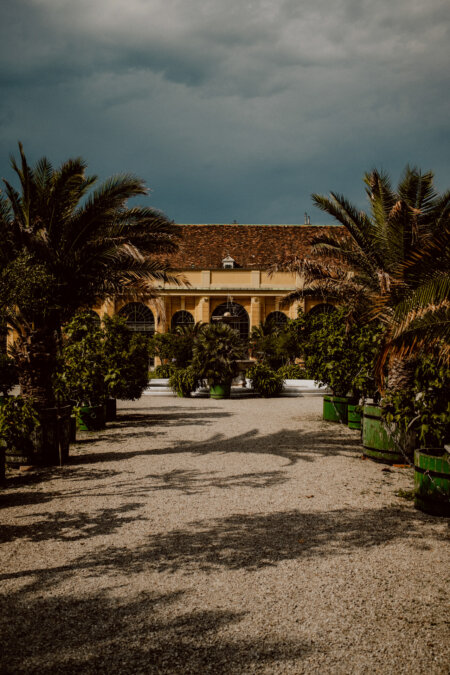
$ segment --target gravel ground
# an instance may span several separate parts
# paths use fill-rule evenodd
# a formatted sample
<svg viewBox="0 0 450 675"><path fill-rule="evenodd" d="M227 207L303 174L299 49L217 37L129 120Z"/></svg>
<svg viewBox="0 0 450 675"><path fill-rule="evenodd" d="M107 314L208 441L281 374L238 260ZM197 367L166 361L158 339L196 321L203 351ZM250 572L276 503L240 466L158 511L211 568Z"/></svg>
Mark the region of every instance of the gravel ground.
<svg viewBox="0 0 450 675"><path fill-rule="evenodd" d="M422 515L398 492L412 490L411 469L390 468L362 459L358 433L321 420L321 397L306 397L265 400L254 398L223 401L148 397L120 406L118 420L101 433L81 434L68 467L28 474L13 474L1 494L1 673L300 673L448 673L450 668L449 559L448 520Z"/></svg>

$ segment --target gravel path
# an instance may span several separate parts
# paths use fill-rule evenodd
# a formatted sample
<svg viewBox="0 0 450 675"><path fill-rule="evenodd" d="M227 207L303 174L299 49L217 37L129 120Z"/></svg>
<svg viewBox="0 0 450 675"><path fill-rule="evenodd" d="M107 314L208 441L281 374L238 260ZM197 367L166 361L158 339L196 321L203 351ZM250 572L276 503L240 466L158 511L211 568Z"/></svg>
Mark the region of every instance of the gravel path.
<svg viewBox="0 0 450 675"><path fill-rule="evenodd" d="M120 405L118 421L101 434L84 434L72 451L71 464L63 468L13 477L0 495L1 516L0 585L1 673L228 673L438 673L447 674L450 668L449 559L448 520L421 515L398 491L412 490L411 470L387 467L362 459L358 433L321 420L321 397L224 400L143 397L140 401Z"/></svg>

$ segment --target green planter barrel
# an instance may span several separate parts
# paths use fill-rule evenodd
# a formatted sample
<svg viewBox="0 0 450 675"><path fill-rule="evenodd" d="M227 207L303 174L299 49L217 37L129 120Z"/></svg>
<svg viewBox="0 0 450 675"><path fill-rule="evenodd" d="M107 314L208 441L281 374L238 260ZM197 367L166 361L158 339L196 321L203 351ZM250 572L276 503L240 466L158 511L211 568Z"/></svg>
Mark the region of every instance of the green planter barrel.
<svg viewBox="0 0 450 675"><path fill-rule="evenodd" d="M217 384L210 386L210 398L215 399L226 399L230 398L231 386L230 384Z"/></svg>
<svg viewBox="0 0 450 675"><path fill-rule="evenodd" d="M352 429L359 430L361 429L361 425L362 417L360 409L358 404L352 403L348 403L348 427Z"/></svg>
<svg viewBox="0 0 450 675"><path fill-rule="evenodd" d="M433 449L415 450L414 456L415 474L414 472L415 494L415 506L422 511L433 515L450 517L450 455L446 452L442 455L433 455Z"/></svg>
<svg viewBox="0 0 450 675"><path fill-rule="evenodd" d="M349 399L346 397L341 397L326 395L325 394L323 404L323 419L327 421L347 423L348 409L348 403Z"/></svg>
<svg viewBox="0 0 450 675"><path fill-rule="evenodd" d="M97 431L105 428L105 410L103 405L99 405L97 406L83 406L78 409L77 414L77 426L79 430L86 431Z"/></svg>
<svg viewBox="0 0 450 675"><path fill-rule="evenodd" d="M376 461L391 464L404 462L404 458L393 439L389 434L384 425L381 417L382 411L381 407L376 405L365 405L363 411L363 455Z"/></svg>

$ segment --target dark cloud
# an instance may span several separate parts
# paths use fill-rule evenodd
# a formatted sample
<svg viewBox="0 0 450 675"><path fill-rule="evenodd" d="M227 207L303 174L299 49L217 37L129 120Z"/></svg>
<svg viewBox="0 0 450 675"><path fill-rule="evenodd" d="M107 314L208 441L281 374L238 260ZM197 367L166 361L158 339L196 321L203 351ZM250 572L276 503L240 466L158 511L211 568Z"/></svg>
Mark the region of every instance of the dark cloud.
<svg viewBox="0 0 450 675"><path fill-rule="evenodd" d="M435 169L441 190L449 185L448 150L449 69L448 64L449 22L447 0L377 0L303 0L253 0L9 0L2 6L0 77L2 96L0 104L0 165L3 176L8 172L7 157L20 137L33 159L45 153L57 163L72 154L85 156L93 170L102 177L121 170L137 172L153 187L152 202L178 221L300 222L306 209L311 212L310 192L342 191L363 206L362 173L377 164L398 177L406 162Z"/></svg>

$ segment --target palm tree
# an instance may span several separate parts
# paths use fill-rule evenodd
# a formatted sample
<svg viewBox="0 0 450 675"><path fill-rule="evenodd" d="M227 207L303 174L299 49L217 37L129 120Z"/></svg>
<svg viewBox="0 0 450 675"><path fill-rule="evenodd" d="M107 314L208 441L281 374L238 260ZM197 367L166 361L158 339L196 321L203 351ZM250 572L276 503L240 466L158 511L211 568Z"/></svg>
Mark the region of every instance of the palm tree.
<svg viewBox="0 0 450 675"><path fill-rule="evenodd" d="M375 170L365 175L364 180L370 204L370 214L358 211L344 196L332 192L330 197L312 194L314 205L333 217L344 227L331 234L318 236L312 241L313 260L296 260L289 268L303 275L303 287L296 292L297 296L315 294L349 305L352 320L378 319L384 323L387 329L380 367L386 362L415 353L424 347L432 336L433 341L444 341L446 346L442 354L448 358L449 328L449 245L450 190L440 195L434 189L432 172L421 173L417 168L407 167L397 188L393 189L387 175Z"/></svg>
<svg viewBox="0 0 450 675"><path fill-rule="evenodd" d="M18 331L15 354L20 370L20 382L23 395L33 397L40 406L51 406L54 402L52 381L58 349L61 327L79 308L89 308L97 302L120 293L143 293L151 296L155 294L155 284L162 281L178 281L169 275L160 255L175 250L179 229L161 213L150 208L127 206L127 199L148 193L144 183L133 175L116 175L95 188L96 176L86 176L86 164L81 158L69 159L56 170L45 156L30 168L20 143L20 164L12 157L11 163L20 185L19 191L4 179L5 193L0 196L0 296L4 318Z"/></svg>

